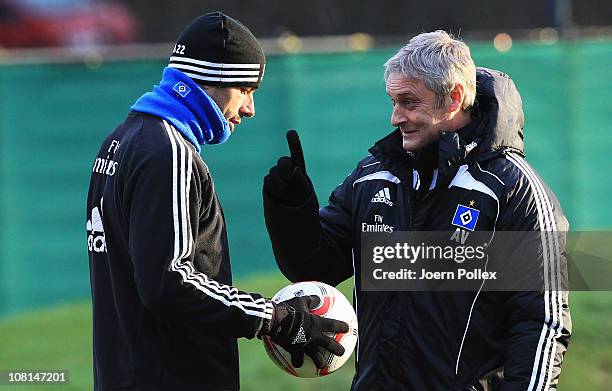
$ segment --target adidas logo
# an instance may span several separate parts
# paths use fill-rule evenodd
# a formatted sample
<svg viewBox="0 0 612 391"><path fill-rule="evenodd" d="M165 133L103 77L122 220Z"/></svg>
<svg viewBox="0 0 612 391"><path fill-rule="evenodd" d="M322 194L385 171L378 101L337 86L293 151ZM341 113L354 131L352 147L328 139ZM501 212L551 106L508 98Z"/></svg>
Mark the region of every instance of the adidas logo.
<svg viewBox="0 0 612 391"><path fill-rule="evenodd" d="M87 221L88 241L88 250L96 252L106 252L106 246L104 233L104 229L100 213L98 207L94 207L91 212L91 219Z"/></svg>
<svg viewBox="0 0 612 391"><path fill-rule="evenodd" d="M292 344L304 343L306 342L306 338L305 333L303 327L300 327L300 328L297 333L293 340Z"/></svg>
<svg viewBox="0 0 612 391"><path fill-rule="evenodd" d="M390 206L393 206L393 202L391 201L390 196L389 189L387 188L383 188L385 189L381 189L372 199L371 202L374 203L384 203Z"/></svg>

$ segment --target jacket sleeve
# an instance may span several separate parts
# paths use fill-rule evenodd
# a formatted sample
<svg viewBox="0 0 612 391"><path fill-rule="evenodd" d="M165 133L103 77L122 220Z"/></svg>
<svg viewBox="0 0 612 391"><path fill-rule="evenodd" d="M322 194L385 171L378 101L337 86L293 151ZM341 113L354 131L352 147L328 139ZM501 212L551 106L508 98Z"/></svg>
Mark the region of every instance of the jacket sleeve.
<svg viewBox="0 0 612 391"><path fill-rule="evenodd" d="M221 210L212 208L215 202L212 181L202 178L203 173L198 169L195 160L200 158L174 128L164 123L163 132L148 132L137 140L132 155L127 162L127 172L123 194L123 205L127 205L126 216L129 229L127 246L133 266L133 277L141 300L148 309L167 320L188 322L208 333L237 337L254 337L272 321L273 304L259 294L243 292L232 286L220 283L208 275L217 275L218 270L204 270L221 264L220 260L211 258L224 256L220 248L224 246L225 234L222 224L214 224L215 219L222 219ZM195 253L194 240L206 229L205 239L211 239L203 248L198 247L198 268L194 265Z"/></svg>
<svg viewBox="0 0 612 391"><path fill-rule="evenodd" d="M517 264L525 264L524 260L531 257L541 270L541 289L509 292L504 301L505 311L508 316L508 343L505 357L503 391L526 390L548 390L557 388L562 362L569 343L571 332L571 321L568 303L567 279L567 261L565 255L565 239L569 226L554 195L541 179L522 157L513 155L508 158L517 169L518 179L513 187L508 193L496 227L498 231L516 231L538 233L526 236L531 242L524 242L509 249L507 259L518 260ZM515 272L515 276L527 271ZM497 232L500 236L505 233Z"/></svg>
<svg viewBox="0 0 612 391"><path fill-rule="evenodd" d="M335 286L353 275L351 229L351 202L352 184L352 174L330 194L328 206L320 209L316 194L313 189L311 195L303 205L295 207L284 205L275 201L264 191L264 215L275 258L280 269L287 278L293 282L311 280L324 282Z"/></svg>

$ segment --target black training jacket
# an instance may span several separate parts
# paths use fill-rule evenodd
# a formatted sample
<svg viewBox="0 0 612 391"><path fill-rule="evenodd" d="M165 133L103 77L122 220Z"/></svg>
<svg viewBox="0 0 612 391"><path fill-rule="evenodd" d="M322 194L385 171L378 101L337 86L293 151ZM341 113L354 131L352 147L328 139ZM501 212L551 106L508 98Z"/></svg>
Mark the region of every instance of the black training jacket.
<svg viewBox="0 0 612 391"><path fill-rule="evenodd" d="M266 222L279 268L291 281L314 280L337 284L355 275L354 306L358 314L360 332L355 376L352 385L353 391L452 390L555 390L571 331L567 292L559 291L494 292L485 290L454 292L366 292L361 290L360 257L362 232L419 231L455 231L451 223L459 205L471 205L481 211L474 230L479 231L552 231L567 232L568 224L555 196L523 157L523 115L520 97L511 79L498 71L479 68L477 72L477 100L471 124L457 132L443 132L438 143L438 168L430 172L418 171L413 158L402 149L402 138L398 129L370 148L371 155L360 161L354 171L331 194L328 205L320 209L315 194L302 206L286 206L274 200L264 191L264 202ZM566 265L563 243L544 240L538 244L540 254L557 254L557 258L541 260L555 263L564 272ZM520 249L509 249L508 258L520 257Z"/></svg>
<svg viewBox="0 0 612 391"><path fill-rule="evenodd" d="M87 230L93 309L94 390L239 390L237 337L254 337L271 317L273 309L271 302L259 295L242 292L231 286L232 281L226 230L223 215L208 168L194 147L172 125L154 116L131 112L126 120L104 140L93 165L87 205Z"/></svg>

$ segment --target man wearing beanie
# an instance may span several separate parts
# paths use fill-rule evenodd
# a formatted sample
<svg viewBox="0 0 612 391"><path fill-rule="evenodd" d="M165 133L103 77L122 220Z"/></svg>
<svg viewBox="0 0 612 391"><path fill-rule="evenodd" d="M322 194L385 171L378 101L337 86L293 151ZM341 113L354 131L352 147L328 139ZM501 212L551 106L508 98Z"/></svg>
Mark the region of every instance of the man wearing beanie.
<svg viewBox="0 0 612 391"><path fill-rule="evenodd" d="M346 323L309 314L319 304L317 296L300 297L276 304L256 293L243 292L233 286L223 211L216 196L211 173L199 154L201 145L223 143L243 118L255 116L254 93L264 76L265 56L257 40L243 24L219 12L201 15L188 25L179 37L160 84L137 100L126 118L103 142L93 165L87 204L87 229L93 312L94 390L239 390L237 338L268 335L292 354L293 365L300 366L305 352L319 367L323 366L323 348L341 356L343 348L323 332L347 332Z"/></svg>

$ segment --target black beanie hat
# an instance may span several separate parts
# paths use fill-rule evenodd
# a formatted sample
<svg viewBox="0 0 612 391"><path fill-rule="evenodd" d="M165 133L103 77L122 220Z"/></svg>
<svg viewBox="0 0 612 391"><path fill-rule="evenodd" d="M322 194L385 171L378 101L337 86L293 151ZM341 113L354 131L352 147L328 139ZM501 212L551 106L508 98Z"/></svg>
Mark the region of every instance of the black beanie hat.
<svg viewBox="0 0 612 391"><path fill-rule="evenodd" d="M265 55L260 45L248 28L238 21L218 11L205 14L195 19L183 30L178 39L169 62L169 67L178 69L200 84L220 86L258 87L265 70Z"/></svg>

